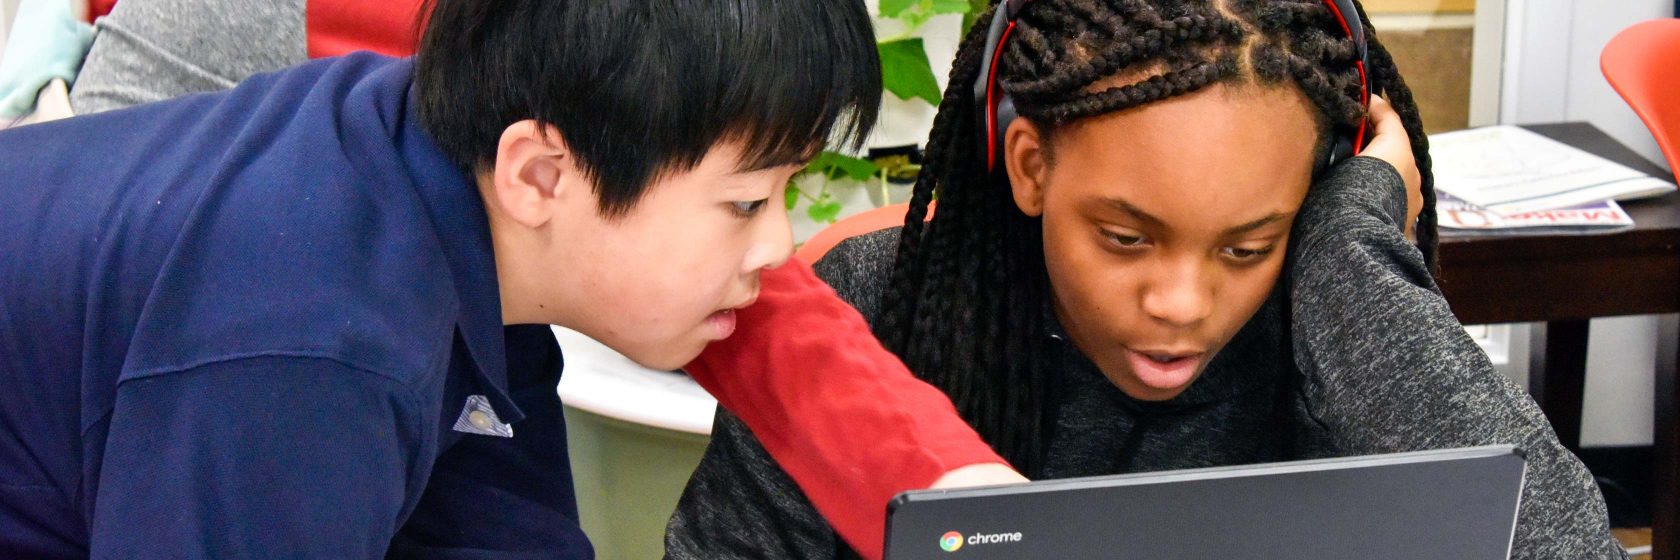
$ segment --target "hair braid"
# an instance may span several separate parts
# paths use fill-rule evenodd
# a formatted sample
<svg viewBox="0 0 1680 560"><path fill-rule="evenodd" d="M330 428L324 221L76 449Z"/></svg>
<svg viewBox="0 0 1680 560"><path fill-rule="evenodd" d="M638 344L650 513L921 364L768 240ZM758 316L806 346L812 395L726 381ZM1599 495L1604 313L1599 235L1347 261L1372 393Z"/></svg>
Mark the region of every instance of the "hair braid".
<svg viewBox="0 0 1680 560"><path fill-rule="evenodd" d="M1234 56L1226 55L1215 61L1197 63L1189 67L1150 77L1140 82L1106 90L1095 94L1078 97L1058 104L1045 107L1024 107L1020 110L1024 116L1056 126L1090 116L1117 111L1172 97L1201 88L1234 75L1238 69Z"/></svg>
<svg viewBox="0 0 1680 560"><path fill-rule="evenodd" d="M904 328L911 318L918 315L917 297L928 260L922 258L921 248L930 204L941 177L957 177L971 172L965 160L977 151L971 96L959 87L948 87L940 106L946 109L937 112L924 154L922 169L912 191L905 222L900 234L891 281L880 305L881 313L874 331L886 347L901 354L912 329ZM982 49L974 47L985 40L986 28L977 25L970 29L962 43L949 76L949 84L971 83L978 77ZM981 15L980 20L987 20L998 7L994 6Z"/></svg>
<svg viewBox="0 0 1680 560"><path fill-rule="evenodd" d="M1412 150L1421 178L1421 189L1423 204L1416 229L1416 241L1431 275L1439 275L1437 200L1428 138L1425 132L1422 118L1412 92L1405 82L1386 47L1368 30L1372 80L1374 90L1386 97L1399 115L1410 140Z"/></svg>

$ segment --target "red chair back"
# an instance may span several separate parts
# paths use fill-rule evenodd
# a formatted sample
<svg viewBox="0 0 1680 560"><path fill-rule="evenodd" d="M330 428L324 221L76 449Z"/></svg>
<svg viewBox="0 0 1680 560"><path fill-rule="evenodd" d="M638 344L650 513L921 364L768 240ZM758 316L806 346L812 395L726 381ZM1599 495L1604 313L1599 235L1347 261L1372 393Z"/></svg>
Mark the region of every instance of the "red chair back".
<svg viewBox="0 0 1680 560"><path fill-rule="evenodd" d="M849 238L903 225L908 209L906 202L880 207L845 218L829 226L807 240L795 253L795 257L807 263L814 263L834 247ZM936 203L930 203L927 218L931 219L934 213Z"/></svg>
<svg viewBox="0 0 1680 560"><path fill-rule="evenodd" d="M1670 18L1639 23L1622 31L1611 40L1601 54L1601 68L1608 81L1635 111L1656 139L1673 172L1680 174L1680 72L1675 71L1680 63L1680 19Z"/></svg>

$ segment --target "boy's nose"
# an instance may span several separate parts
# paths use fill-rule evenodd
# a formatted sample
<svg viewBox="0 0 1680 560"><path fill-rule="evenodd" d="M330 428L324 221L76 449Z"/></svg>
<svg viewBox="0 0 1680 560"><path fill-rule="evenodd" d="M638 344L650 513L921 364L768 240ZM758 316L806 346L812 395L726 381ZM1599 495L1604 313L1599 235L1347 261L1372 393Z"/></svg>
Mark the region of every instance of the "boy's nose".
<svg viewBox="0 0 1680 560"><path fill-rule="evenodd" d="M743 273L751 273L765 269L776 268L786 263L793 253L793 243L791 225L786 210L778 206L773 209L767 209L755 225L752 244L743 263Z"/></svg>

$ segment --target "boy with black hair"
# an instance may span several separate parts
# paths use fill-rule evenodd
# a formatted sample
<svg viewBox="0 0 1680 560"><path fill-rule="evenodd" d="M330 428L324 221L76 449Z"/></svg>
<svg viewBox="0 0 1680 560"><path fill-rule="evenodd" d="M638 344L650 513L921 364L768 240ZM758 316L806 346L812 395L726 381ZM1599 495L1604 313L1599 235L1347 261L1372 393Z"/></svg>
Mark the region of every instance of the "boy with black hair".
<svg viewBox="0 0 1680 560"><path fill-rule="evenodd" d="M562 361L546 323L572 327L651 367L687 369L753 429L853 545L878 553L883 507L893 492L930 484L1016 480L935 390L915 380L874 342L862 320L800 264L787 264L792 242L778 201L788 177L837 134L857 143L873 122L880 77L867 15L858 1L697 0L685 3L439 0L415 61L356 54L250 79L236 89L0 133L0 367L0 557L361 557L586 558L592 553L577 525L556 385Z"/></svg>

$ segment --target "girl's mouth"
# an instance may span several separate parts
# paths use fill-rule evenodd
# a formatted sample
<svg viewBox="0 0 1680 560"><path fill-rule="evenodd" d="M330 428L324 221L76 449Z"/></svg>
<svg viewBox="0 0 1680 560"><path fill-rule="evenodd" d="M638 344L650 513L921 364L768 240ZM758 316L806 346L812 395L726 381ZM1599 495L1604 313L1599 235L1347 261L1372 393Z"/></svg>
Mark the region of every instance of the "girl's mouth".
<svg viewBox="0 0 1680 560"><path fill-rule="evenodd" d="M1145 385L1151 388L1161 390L1171 390L1181 388L1192 382L1200 369L1204 354L1198 353L1175 353L1147 351L1143 352L1126 349L1126 354L1134 375Z"/></svg>

